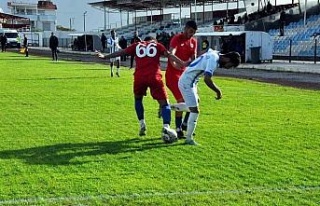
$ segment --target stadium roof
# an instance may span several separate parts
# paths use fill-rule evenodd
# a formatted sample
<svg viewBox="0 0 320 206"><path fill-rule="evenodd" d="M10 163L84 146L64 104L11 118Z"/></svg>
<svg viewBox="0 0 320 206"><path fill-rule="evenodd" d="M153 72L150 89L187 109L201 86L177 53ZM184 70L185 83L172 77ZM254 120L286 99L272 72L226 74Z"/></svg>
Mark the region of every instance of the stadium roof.
<svg viewBox="0 0 320 206"><path fill-rule="evenodd" d="M105 1L94 2L88 4L94 7L104 8L108 8L113 10L128 11L136 11L155 10L159 10L165 8L179 8L180 6L185 7L192 5L193 5L196 1L197 5L210 4L214 4L232 2L237 2L241 0L186 0L179 0L181 1L173 0L103 0Z"/></svg>
<svg viewBox="0 0 320 206"><path fill-rule="evenodd" d="M0 19L17 19L22 20L26 20L29 18L26 18L22 17L9 14L3 13L0 12Z"/></svg>

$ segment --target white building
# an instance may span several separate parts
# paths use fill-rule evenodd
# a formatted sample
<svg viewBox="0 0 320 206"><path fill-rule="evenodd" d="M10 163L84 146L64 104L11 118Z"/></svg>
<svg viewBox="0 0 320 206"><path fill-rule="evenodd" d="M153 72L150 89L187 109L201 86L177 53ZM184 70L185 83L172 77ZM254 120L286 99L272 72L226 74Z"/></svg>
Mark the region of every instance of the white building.
<svg viewBox="0 0 320 206"><path fill-rule="evenodd" d="M24 2L17 0L11 0L13 1L8 1L8 4L7 4L11 14L23 17L30 19L31 30L34 31L56 31L57 16L56 9L57 11L57 6L51 2L51 0L40 0L36 3L32 3Z"/></svg>

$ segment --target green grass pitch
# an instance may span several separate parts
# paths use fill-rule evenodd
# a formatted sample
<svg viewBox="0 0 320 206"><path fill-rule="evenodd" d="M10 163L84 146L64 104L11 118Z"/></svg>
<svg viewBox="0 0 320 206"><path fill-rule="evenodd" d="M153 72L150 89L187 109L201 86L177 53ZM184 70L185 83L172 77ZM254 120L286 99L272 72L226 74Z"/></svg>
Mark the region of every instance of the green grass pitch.
<svg viewBox="0 0 320 206"><path fill-rule="evenodd" d="M34 57L26 58L19 53L0 53L0 205L175 205L302 205L320 205L320 92L286 87L270 84L238 79L215 77L215 81L222 88L223 100L215 101L215 94L206 87L202 80L199 84L200 104L201 111L196 132L196 140L201 146L185 146L181 140L173 144L164 144L160 138L162 122L157 117L157 103L148 95L144 100L146 119L148 130L147 136L140 138L138 134L139 127L134 110L132 87L133 71L122 67L120 78L110 77L108 65L62 61L56 63L47 58ZM169 99L173 102L172 94Z"/></svg>

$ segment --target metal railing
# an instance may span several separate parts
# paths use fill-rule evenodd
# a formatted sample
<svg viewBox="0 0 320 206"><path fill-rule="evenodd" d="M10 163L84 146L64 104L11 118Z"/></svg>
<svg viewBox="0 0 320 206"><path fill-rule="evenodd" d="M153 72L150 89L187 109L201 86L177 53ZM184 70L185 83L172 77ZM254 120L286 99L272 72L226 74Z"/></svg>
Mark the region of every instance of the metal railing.
<svg viewBox="0 0 320 206"><path fill-rule="evenodd" d="M318 38L314 38L313 40L299 41L291 39L277 40L274 43L273 53L275 59L286 59L290 62L293 60L297 60L314 61L314 63L318 63L316 62L320 60L320 43Z"/></svg>

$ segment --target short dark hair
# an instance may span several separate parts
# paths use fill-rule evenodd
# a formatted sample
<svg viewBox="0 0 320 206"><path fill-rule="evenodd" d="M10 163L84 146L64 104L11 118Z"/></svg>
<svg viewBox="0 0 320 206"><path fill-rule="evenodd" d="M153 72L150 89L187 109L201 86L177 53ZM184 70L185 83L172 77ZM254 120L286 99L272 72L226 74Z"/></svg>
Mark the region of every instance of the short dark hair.
<svg viewBox="0 0 320 206"><path fill-rule="evenodd" d="M232 51L233 52L229 52L225 54L225 57L229 58L231 63L235 66L233 67L237 67L241 62L241 56L238 52Z"/></svg>
<svg viewBox="0 0 320 206"><path fill-rule="evenodd" d="M210 42L206 39L202 41L201 46L201 50L206 50L210 47L209 43Z"/></svg>
<svg viewBox="0 0 320 206"><path fill-rule="evenodd" d="M185 26L187 27L194 28L192 29L197 30L197 23L193 20L189 20L191 21L186 22Z"/></svg>
<svg viewBox="0 0 320 206"><path fill-rule="evenodd" d="M144 41L150 41L155 40L157 39L151 36L148 36L144 38Z"/></svg>

